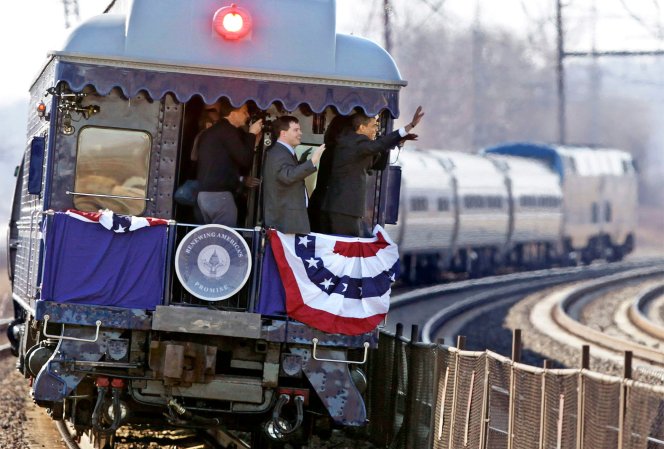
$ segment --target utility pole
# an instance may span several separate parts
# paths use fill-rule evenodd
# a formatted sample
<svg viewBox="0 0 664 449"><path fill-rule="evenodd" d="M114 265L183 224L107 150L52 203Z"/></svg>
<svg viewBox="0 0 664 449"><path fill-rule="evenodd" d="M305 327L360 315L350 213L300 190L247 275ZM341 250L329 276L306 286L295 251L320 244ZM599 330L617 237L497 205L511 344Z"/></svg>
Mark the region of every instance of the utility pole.
<svg viewBox="0 0 664 449"><path fill-rule="evenodd" d="M482 56L482 49L484 41L483 34L481 27L481 11L480 0L476 0L475 5L475 18L472 33L472 67L473 99L472 144L473 150L478 150L485 144L483 107L485 102L483 101L484 85L484 76Z"/></svg>
<svg viewBox="0 0 664 449"><path fill-rule="evenodd" d="M592 48L590 51L576 51L566 52L564 49L564 33L561 0L556 0L557 55L557 74L558 96L558 139L560 144L566 144L566 110L565 87L564 59L570 57L592 57L594 64L594 72L591 77L591 83L596 84L597 92L593 95L599 95L599 84L601 80L601 75L596 65L598 57L624 57L647 56L664 56L664 50L642 50L628 51L624 50L604 51L597 51L596 46L594 29ZM595 4L593 1L593 14L596 15ZM600 98L594 98L593 101L598 102Z"/></svg>
<svg viewBox="0 0 664 449"><path fill-rule="evenodd" d="M558 101L558 142L561 144L565 144L566 140L566 115L564 65L564 58L565 54L564 49L564 33L562 21L562 7L561 0L556 0L556 17L557 39L557 79Z"/></svg>
<svg viewBox="0 0 664 449"><path fill-rule="evenodd" d="M590 69L589 85L590 95L590 143L594 145L599 144L599 124L600 106L599 108L601 85L601 79L598 59L596 55L592 57L592 63ZM592 37L591 46L593 54L597 52L597 40L596 29L597 15L596 0L592 0L591 13L591 18L592 22L591 27Z"/></svg>
<svg viewBox="0 0 664 449"><path fill-rule="evenodd" d="M385 50L390 54L392 49L391 34L391 30L390 15L392 11L391 7L390 0L383 0L384 18L384 38Z"/></svg>
<svg viewBox="0 0 664 449"><path fill-rule="evenodd" d="M79 21L80 17L79 12L78 0L62 0L64 8L65 22L65 28L69 28L73 24Z"/></svg>

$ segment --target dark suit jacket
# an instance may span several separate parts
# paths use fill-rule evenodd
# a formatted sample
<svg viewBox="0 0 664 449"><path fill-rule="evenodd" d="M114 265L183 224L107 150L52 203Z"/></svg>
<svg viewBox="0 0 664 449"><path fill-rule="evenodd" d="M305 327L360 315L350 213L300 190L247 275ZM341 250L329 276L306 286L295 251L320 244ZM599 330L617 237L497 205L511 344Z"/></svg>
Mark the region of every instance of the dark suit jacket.
<svg viewBox="0 0 664 449"><path fill-rule="evenodd" d="M235 127L224 118L209 128L201 132L198 138L198 153L197 178L200 184L200 191L208 191L213 192L226 191L235 192L239 186L239 180L240 174L246 174L251 167L256 136Z"/></svg>
<svg viewBox="0 0 664 449"><path fill-rule="evenodd" d="M305 234L310 232L310 228L305 199L306 191L304 179L317 170L310 160L299 164L287 148L278 142L267 151L263 171L263 191L264 221L266 227L274 227L284 233L300 233Z"/></svg>
<svg viewBox="0 0 664 449"><path fill-rule="evenodd" d="M378 157L392 148L402 139L398 130L372 141L364 135L350 132L339 137L334 153L327 191L321 209L329 212L340 213L357 217L362 217L365 213L366 206L367 170L373 167Z"/></svg>

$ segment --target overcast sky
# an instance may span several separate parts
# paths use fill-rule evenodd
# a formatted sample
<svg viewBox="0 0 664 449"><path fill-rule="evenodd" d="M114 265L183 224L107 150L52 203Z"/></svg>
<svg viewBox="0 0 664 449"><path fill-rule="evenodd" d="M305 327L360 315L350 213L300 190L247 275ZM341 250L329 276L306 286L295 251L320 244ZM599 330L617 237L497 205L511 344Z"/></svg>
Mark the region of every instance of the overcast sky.
<svg viewBox="0 0 664 449"><path fill-rule="evenodd" d="M0 1L0 16L6 19L0 30L0 57L3 63L0 87L0 106L26 98L29 85L43 61L48 50L55 49L66 35L62 2L57 0ZM577 48L589 48L592 41L592 2L598 3L596 28L599 48L654 48L660 45L662 13L658 9L658 0L565 0L565 15L569 29L573 36L567 44ZM393 7L391 18L395 23L404 23L413 18L422 18L425 25L451 17L459 18L454 22L463 27L477 18L486 26L498 26L522 33L533 29L529 24L543 20L553 33L556 0L392 0ZM338 26L340 32L366 36L378 40L382 40L382 5L385 0L337 0ZM110 0L79 0L81 19L101 13Z"/></svg>

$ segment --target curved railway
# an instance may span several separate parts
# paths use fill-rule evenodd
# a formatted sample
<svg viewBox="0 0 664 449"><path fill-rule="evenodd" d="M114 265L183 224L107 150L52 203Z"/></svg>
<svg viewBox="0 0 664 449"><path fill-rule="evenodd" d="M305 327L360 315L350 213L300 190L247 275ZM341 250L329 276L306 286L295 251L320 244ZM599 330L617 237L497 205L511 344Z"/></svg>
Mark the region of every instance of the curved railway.
<svg viewBox="0 0 664 449"><path fill-rule="evenodd" d="M660 340L664 344L664 317L662 303L664 299L664 283L659 283L644 290L640 294L633 302L628 309L628 315L631 322L636 326L651 336Z"/></svg>
<svg viewBox="0 0 664 449"><path fill-rule="evenodd" d="M582 309L594 301L601 301L603 292L628 282L647 280L655 276L662 276L664 269L661 265L652 268L636 270L585 283L579 286L574 286L554 294L539 304L537 308L533 310L533 318L549 315L563 332L576 337L586 343L606 350L620 358L627 350L634 355L635 361L640 361L644 363L664 367L664 352L645 341L642 335L644 331L640 328L638 322L636 327L620 332L622 317L626 318L628 312L618 304L613 314L615 318L612 326L601 330L594 327L592 322L586 322L582 317ZM612 334L609 330L615 330L617 335Z"/></svg>
<svg viewBox="0 0 664 449"><path fill-rule="evenodd" d="M664 262L659 261L639 261L616 264L598 264L586 267L547 270L432 287L407 293L398 297L388 328L393 328L396 322L417 324L422 329L421 339L424 343L441 342L454 346L460 334L466 337L466 349L481 350L486 348L508 357L512 350L512 331L517 328L522 329L524 337L523 362L538 367L546 360L553 360L557 366L576 366L583 346L590 345L598 371L613 374L621 373L625 351L633 353L637 377L643 375L646 382L662 383L663 375L654 367L664 364L662 320L659 316L664 288L660 280L664 274ZM625 288L624 298L601 302L606 294L615 295ZM598 301L593 307L586 310L594 301Z"/></svg>

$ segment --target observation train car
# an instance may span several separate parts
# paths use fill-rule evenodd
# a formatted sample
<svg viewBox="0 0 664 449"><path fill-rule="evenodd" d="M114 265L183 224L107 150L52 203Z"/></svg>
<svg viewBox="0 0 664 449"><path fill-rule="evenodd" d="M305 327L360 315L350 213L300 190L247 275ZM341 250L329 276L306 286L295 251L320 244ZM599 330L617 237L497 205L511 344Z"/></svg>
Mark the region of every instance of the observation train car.
<svg viewBox="0 0 664 449"><path fill-rule="evenodd" d="M74 30L61 50L53 52L31 88L32 111L28 123L28 144L19 170L9 230L9 261L16 318L9 331L21 372L31 381L34 400L55 418L68 420L80 433L92 433L98 447L113 446L115 429L126 423L145 422L190 427L235 429L252 433L252 447L306 444L313 429L365 425L366 414L361 391L366 385L360 366L378 341L377 320L353 318L353 331L333 332L329 313L306 325L287 314L276 284L267 282L275 269L266 259L270 248L262 222L259 189L248 193L244 227L231 228L192 225L191 210L174 202L174 190L195 173L191 155L200 114L220 99L238 107L246 104L264 120L287 114L297 116L304 132L298 154L322 142L326 126L336 115L349 115L358 109L380 117L381 132L388 133L397 114L399 89L405 85L391 56L372 41L335 33L335 0L244 0L240 6L218 0L113 1L105 13L90 19ZM393 205L387 194L390 170L376 170L369 185L368 225L383 224ZM263 152L273 138L266 128L255 152L251 175L260 177ZM388 270L378 276L393 280L394 272Z"/></svg>
<svg viewBox="0 0 664 449"><path fill-rule="evenodd" d="M593 148L578 146L541 145L528 143L518 143L502 145L487 149L485 153L510 155L542 161L558 175L563 195L563 223L561 233L561 239L564 255L578 262L589 263L595 259L620 260L634 249L636 226L637 185L636 171L633 159L629 153L613 149Z"/></svg>
<svg viewBox="0 0 664 449"><path fill-rule="evenodd" d="M401 204L398 223L388 228L399 243L403 262L403 275L409 281L432 281L445 272L466 272L473 276L489 273L497 268L510 266L525 267L545 266L559 259L561 254L562 210L562 193L558 175L540 161L494 154L478 155L438 150L408 150L400 152L398 163L402 169Z"/></svg>

